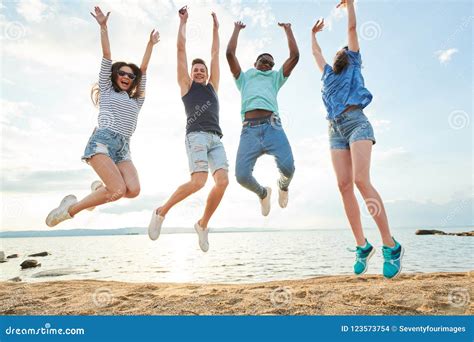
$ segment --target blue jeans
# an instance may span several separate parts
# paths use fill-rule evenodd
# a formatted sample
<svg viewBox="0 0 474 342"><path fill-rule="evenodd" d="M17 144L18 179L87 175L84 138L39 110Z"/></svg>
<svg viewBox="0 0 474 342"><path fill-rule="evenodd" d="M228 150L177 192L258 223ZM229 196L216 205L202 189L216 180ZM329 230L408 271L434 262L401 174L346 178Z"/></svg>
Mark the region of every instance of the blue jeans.
<svg viewBox="0 0 474 342"><path fill-rule="evenodd" d="M271 123L265 123L254 126L244 126L241 133L236 163L236 174L237 182L249 190L255 193L261 198L266 197L266 191L264 187L259 184L252 174L256 162L259 157L265 154L274 156L280 174L279 185L280 189L287 190L295 171L294 161L291 147L280 122L275 122Z"/></svg>

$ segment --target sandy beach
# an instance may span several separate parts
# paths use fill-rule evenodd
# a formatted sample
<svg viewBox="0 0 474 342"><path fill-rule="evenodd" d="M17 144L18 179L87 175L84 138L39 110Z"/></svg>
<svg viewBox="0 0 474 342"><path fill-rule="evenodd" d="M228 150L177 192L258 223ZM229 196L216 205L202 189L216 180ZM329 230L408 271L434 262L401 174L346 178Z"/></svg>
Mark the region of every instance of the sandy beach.
<svg viewBox="0 0 474 342"><path fill-rule="evenodd" d="M192 284L170 283L133 283L89 280L55 281L37 283L7 282L0 282L0 313L4 315L470 315L474 314L473 294L473 279L474 271L459 273L424 273L403 275L396 279L389 281L380 276L370 275L359 278L352 276L327 276L301 280L293 280L251 284Z"/></svg>

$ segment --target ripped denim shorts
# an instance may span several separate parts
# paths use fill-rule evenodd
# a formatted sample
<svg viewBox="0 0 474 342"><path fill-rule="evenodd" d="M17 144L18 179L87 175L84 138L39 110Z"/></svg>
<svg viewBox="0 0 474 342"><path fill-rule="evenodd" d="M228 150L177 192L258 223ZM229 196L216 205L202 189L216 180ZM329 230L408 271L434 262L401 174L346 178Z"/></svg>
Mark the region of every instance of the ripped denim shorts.
<svg viewBox="0 0 474 342"><path fill-rule="evenodd" d="M115 164L125 161L131 161L130 146L130 138L122 135L106 128L95 128L86 146L84 154L81 159L87 162L93 155L102 154L109 156L113 160Z"/></svg>
<svg viewBox="0 0 474 342"><path fill-rule="evenodd" d="M197 172L207 172L210 168L211 174L213 174L220 169L228 170L228 162L225 150L220 138L217 134L206 132L191 132L186 135L186 149L188 157L189 167L190 174Z"/></svg>

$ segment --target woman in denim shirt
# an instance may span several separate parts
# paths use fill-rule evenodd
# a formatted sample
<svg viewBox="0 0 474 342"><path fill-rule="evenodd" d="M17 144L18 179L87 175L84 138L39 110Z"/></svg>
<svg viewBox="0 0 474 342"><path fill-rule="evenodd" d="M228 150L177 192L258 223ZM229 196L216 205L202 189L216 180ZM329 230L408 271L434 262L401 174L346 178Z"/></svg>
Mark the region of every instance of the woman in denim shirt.
<svg viewBox="0 0 474 342"><path fill-rule="evenodd" d="M362 110L372 101L372 94L365 88L364 81L361 71L361 59L357 34L354 0L342 0L337 7L347 7L348 15L348 46L338 51L336 55L332 67L326 62L316 38L317 33L323 30L324 24L323 19L317 21L312 30L312 50L317 64L322 74L322 93L323 101L327 110L327 118L329 122L329 135L332 160L347 217L351 226L356 242L356 260L354 266L354 274L363 275L368 270L368 261L376 251L365 237L362 227L359 207L354 192L353 183L358 188L366 203L367 207L378 227L383 241L382 249L384 258L383 275L387 278L395 278L401 271L401 260L404 251L402 246L392 237L382 199L370 181L370 164L372 145L376 143L372 126Z"/></svg>

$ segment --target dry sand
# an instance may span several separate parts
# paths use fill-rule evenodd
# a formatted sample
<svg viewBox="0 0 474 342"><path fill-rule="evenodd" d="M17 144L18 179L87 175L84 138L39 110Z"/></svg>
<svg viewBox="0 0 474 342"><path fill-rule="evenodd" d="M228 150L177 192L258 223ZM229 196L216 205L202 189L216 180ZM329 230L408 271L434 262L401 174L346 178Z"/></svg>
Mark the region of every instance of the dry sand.
<svg viewBox="0 0 474 342"><path fill-rule="evenodd" d="M464 273L445 273L405 274L394 280L385 280L381 276L369 275L358 278L354 276L329 276L300 280L281 281L253 284L230 284L131 283L89 280L55 281L36 283L28 283L0 282L0 313L4 315L261 315L472 315L474 311L473 271Z"/></svg>

